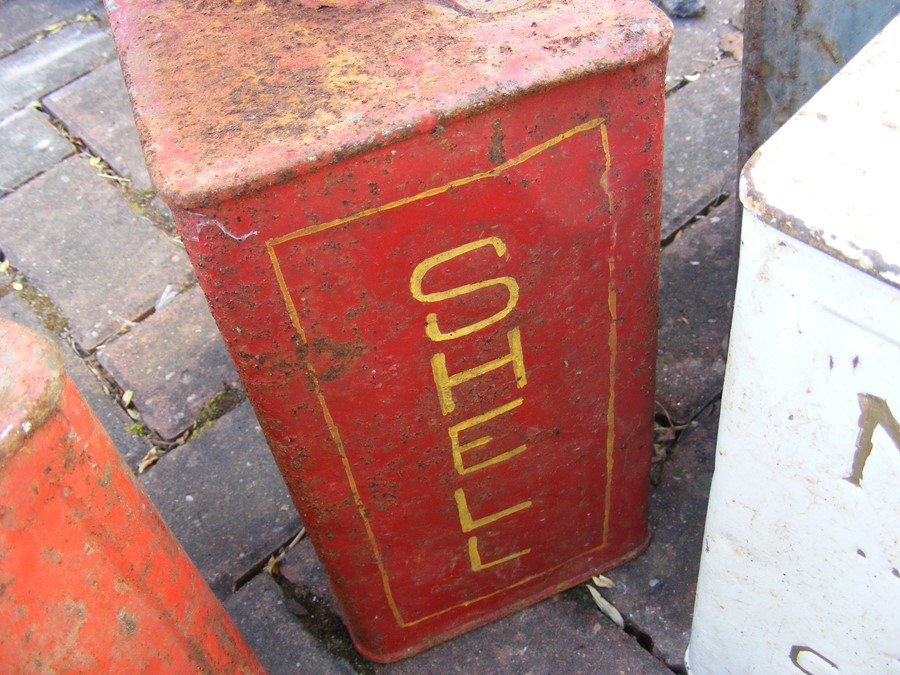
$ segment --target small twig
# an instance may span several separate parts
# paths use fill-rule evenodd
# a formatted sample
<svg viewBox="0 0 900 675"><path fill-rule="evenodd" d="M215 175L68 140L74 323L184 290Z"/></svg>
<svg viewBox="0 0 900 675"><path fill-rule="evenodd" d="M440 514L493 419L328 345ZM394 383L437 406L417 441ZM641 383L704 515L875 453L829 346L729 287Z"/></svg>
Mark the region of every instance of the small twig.
<svg viewBox="0 0 900 675"><path fill-rule="evenodd" d="M270 557L265 567L265 572L271 576L273 576L278 573L278 567L281 562L289 551L293 549L306 535L305 527L302 527L292 541L285 547L276 554Z"/></svg>

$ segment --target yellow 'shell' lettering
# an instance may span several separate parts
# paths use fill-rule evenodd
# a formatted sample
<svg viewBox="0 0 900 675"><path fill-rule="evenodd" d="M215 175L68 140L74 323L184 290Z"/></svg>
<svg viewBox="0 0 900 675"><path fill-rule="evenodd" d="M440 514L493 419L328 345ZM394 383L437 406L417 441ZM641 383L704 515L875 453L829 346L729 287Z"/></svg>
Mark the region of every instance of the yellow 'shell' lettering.
<svg viewBox="0 0 900 675"><path fill-rule="evenodd" d="M449 427L448 431L451 441L451 447L454 465L459 474L463 475L474 472L507 460L523 452L527 448L524 444L467 467L463 461L463 453L486 444L493 440L493 436L483 436L465 443L460 443L459 436L461 432L495 418L523 404L523 399L519 398L503 405Z"/></svg>
<svg viewBox="0 0 900 675"><path fill-rule="evenodd" d="M448 373L445 354L441 353L433 354L431 361L432 369L442 412L445 416L455 409L455 402L453 397L452 388L462 383L502 367L507 364L512 364L518 388L525 387L527 380L521 342L520 329L516 327L507 333L507 339L510 351L507 355L452 375Z"/></svg>
<svg viewBox="0 0 900 675"><path fill-rule="evenodd" d="M532 502L529 500L519 503L513 506L477 519L473 518L468 506L464 490L460 488L455 491L454 495L457 506L462 532L467 533L523 510L531 507Z"/></svg>
<svg viewBox="0 0 900 675"><path fill-rule="evenodd" d="M515 306L519 297L519 287L514 278L506 276L463 285L446 290L427 293L422 291L422 283L425 276L431 269L447 261L482 247L489 246L493 247L498 257L502 257L506 251L506 246L502 240L496 237L489 237L484 239L477 240L427 258L416 266L410 279L410 288L412 295L417 301L429 303L459 297L492 286L500 285L505 286L508 292L508 299L504 308L488 317L466 326L443 333L438 326L436 313L431 313L426 316L426 334L434 342L450 340L468 335L499 321L506 317Z"/></svg>
<svg viewBox="0 0 900 675"><path fill-rule="evenodd" d="M483 562L479 553L478 546L478 541L476 536L471 536L468 540L468 551L472 570L478 572L507 562L530 553L531 549L525 549L492 561L487 562Z"/></svg>
<svg viewBox="0 0 900 675"><path fill-rule="evenodd" d="M439 327L436 312L426 315L425 333L432 342L452 340L466 336L499 322L509 315L519 300L519 285L513 277L506 276L460 285L444 290L424 292L422 287L425 276L437 266L481 248L491 247L499 258L506 254L506 244L499 237L486 237L427 258L415 267L409 281L411 294L416 301L430 303L456 298L493 286L504 286L508 294L506 305L499 311L463 327L445 331ZM445 354L441 352L431 355L431 367L442 414L447 415L457 407L452 388L510 364L513 370L517 387L521 389L527 384L520 330L518 326L507 331L508 354L451 375L448 371ZM460 434L481 424L486 423L522 405L525 400L521 397L448 427L454 466L458 474L463 476L506 461L524 452L527 446L523 444L511 449L476 455L477 460L468 466L464 461L464 453L488 444L494 439L491 435L483 435L466 442L460 442ZM526 500L504 509L476 518L471 513L464 489L459 487L454 493L461 530L464 535L530 508L533 501ZM532 552L529 548L488 561L482 560L477 536L468 536L467 548L472 571L479 572L513 560Z"/></svg>

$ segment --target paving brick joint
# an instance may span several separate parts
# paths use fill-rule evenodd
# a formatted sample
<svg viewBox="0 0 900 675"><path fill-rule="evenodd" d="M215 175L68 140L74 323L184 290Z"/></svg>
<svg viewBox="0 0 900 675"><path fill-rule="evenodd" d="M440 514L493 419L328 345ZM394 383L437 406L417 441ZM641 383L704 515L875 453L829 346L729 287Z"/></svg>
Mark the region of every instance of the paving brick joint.
<svg viewBox="0 0 900 675"><path fill-rule="evenodd" d="M180 242L173 236L165 207L153 194L100 0L7 0L0 4L0 298L0 314L43 332L61 347L66 366L132 469L147 467L139 478L174 532L268 669L273 673L476 672L683 672L705 508L712 467L736 262L736 172L742 0L707 0L699 18L678 19L668 70L657 400L673 428L650 502L654 541L644 556L608 574L616 586L601 593L623 613L627 630L619 629L597 609L585 589L574 589L395 665L371 664L353 650L316 554L305 538L285 554L271 577L265 565L302 527L249 404L243 401L235 373Z"/></svg>

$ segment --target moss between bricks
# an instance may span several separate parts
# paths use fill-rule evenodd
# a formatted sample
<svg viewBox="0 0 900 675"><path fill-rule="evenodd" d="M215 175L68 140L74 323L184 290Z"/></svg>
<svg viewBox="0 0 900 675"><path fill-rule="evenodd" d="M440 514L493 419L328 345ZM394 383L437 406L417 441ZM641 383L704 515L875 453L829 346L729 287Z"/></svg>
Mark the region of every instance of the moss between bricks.
<svg viewBox="0 0 900 675"><path fill-rule="evenodd" d="M135 436L147 438L151 436L151 432L143 422L135 422L137 423L130 424L125 427L125 430L129 433Z"/></svg>
<svg viewBox="0 0 900 675"><path fill-rule="evenodd" d="M59 336L68 335L69 331L68 322L45 294L26 281L23 281L23 290L19 292L19 296L28 303L31 308L38 316L46 328L54 335Z"/></svg>
<svg viewBox="0 0 900 675"><path fill-rule="evenodd" d="M223 390L214 395L198 412L193 431L190 435L190 440L195 440L208 430L218 419L239 406L244 400L244 394L238 387L226 386Z"/></svg>
<svg viewBox="0 0 900 675"><path fill-rule="evenodd" d="M28 305L41 321L44 326L51 334L61 337L67 336L70 332L67 321L59 310L45 294L29 282L27 278L18 270L12 266L9 266L7 272L9 279L7 283L0 286L0 299L11 292L16 292L19 297L28 304ZM22 285L21 289L17 289L12 285L16 282ZM0 260L3 260L2 254L0 254Z"/></svg>

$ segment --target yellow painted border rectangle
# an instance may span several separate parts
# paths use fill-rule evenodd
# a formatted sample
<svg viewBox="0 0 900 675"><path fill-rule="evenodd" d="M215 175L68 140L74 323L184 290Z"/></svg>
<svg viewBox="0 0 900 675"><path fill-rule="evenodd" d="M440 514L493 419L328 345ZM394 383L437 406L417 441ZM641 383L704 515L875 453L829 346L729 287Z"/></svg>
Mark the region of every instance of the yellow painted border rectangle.
<svg viewBox="0 0 900 675"><path fill-rule="evenodd" d="M314 390L332 439L338 452L358 512L363 522L381 578L387 602L399 626L408 627L484 600L549 574L578 559L596 552L606 547L609 524L615 431L614 427L617 326L616 292L613 280L615 267L611 257L608 262L609 276L607 299L610 324L608 343L610 354L610 384L607 413L605 508L601 544L538 573L530 575L504 587L478 597L467 600L424 616L408 620L403 618L395 601L389 578L338 429L332 417L320 387L319 378L312 365L307 362L307 368L314 384ZM290 241L440 194L473 182L502 175L505 171L522 163L572 137L599 128L606 165L599 181L607 196L609 212L612 213L612 199L609 193L607 180L611 162L605 118L598 118L584 123L531 148L493 169L449 182L445 185L427 190L412 196L324 223L307 227L266 242L267 251L291 322L304 344L308 344L298 313L286 284L276 252L276 247ZM614 224L611 242L615 242Z"/></svg>

